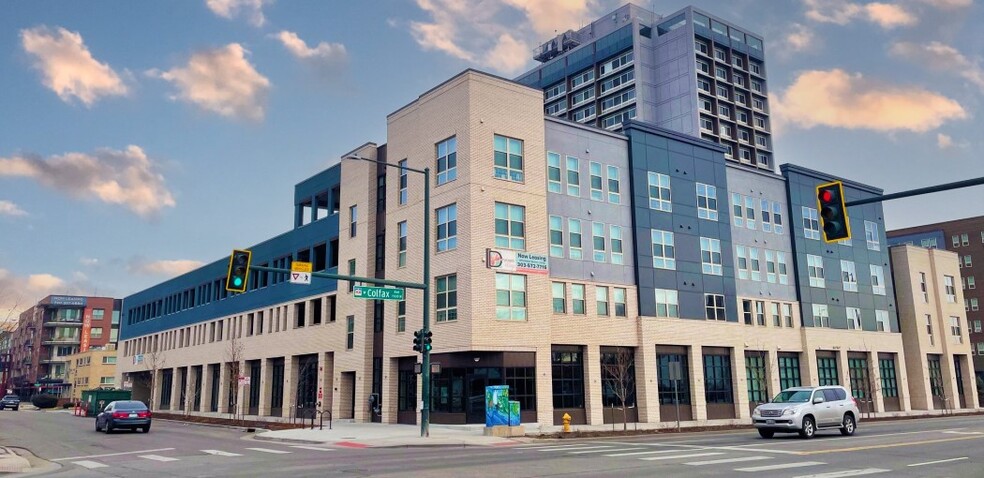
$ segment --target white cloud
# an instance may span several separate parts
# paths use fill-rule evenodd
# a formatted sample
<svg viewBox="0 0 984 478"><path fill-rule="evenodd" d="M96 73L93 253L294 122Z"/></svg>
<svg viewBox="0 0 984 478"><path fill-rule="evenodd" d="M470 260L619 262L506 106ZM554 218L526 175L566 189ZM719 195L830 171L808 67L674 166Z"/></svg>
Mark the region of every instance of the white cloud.
<svg viewBox="0 0 984 478"><path fill-rule="evenodd" d="M783 92L772 95L770 100L776 120L782 126L792 125L806 129L820 126L881 131L905 131L924 132L937 128L946 122L967 118L968 114L959 103L938 93L911 86L900 86L870 80L859 74L851 74L839 69L825 71L812 70L801 73L790 87Z"/></svg>
<svg viewBox="0 0 984 478"><path fill-rule="evenodd" d="M70 284L58 277L47 273L32 274L27 276L17 276L7 270L0 268L0 322L7 320L16 320L20 313L34 305L36 301L50 294L71 294L80 293L83 289L77 284Z"/></svg>
<svg viewBox="0 0 984 478"><path fill-rule="evenodd" d="M786 43L790 52L800 52L809 50L815 47L818 41L813 30L805 25L793 22L791 31L785 36Z"/></svg>
<svg viewBox="0 0 984 478"><path fill-rule="evenodd" d="M934 41L927 44L919 44L907 42L896 42L890 49L890 53L898 57L904 58L918 64L927 66L932 69L959 76L978 87L984 93L984 69L978 61L973 61L951 46Z"/></svg>
<svg viewBox="0 0 984 478"><path fill-rule="evenodd" d="M21 208L16 204L10 201L4 200L0 200L0 216L25 216L29 214Z"/></svg>
<svg viewBox="0 0 984 478"><path fill-rule="evenodd" d="M940 149L947 149L953 147L954 145L952 138L948 135L941 133L937 133L937 144Z"/></svg>
<svg viewBox="0 0 984 478"><path fill-rule="evenodd" d="M943 10L953 10L965 8L970 6L973 4L973 0L922 0L922 2Z"/></svg>
<svg viewBox="0 0 984 478"><path fill-rule="evenodd" d="M202 261L190 260L160 260L152 261L141 258L134 258L129 263L127 268L130 273L137 275L153 275L170 277L174 277L195 269L203 265Z"/></svg>
<svg viewBox="0 0 984 478"><path fill-rule="evenodd" d="M175 201L156 165L140 147L131 145L124 150L101 149L92 154L78 153L68 153L43 159L35 155L16 155L8 158L0 157L0 176L25 177L33 179L42 185L78 198L93 199L109 204L121 205L142 216L152 216L166 207L174 207Z"/></svg>
<svg viewBox="0 0 984 478"><path fill-rule="evenodd" d="M517 73L531 63L533 47L568 29L577 29L586 21L592 20L603 12L616 7L616 2L603 0L416 0L417 5L431 17L426 21L409 21L409 30L413 37L424 50L438 51L459 59L508 74ZM390 25L399 25L399 21L391 20Z"/></svg>
<svg viewBox="0 0 984 478"><path fill-rule="evenodd" d="M99 264L99 260L96 258L81 257L79 261L81 265L89 267L96 266Z"/></svg>
<svg viewBox="0 0 984 478"><path fill-rule="evenodd" d="M249 22L253 25L258 27L262 26L267 22L262 10L265 4L270 4L273 0L206 0L206 5L211 11L217 15L227 19L231 19L240 14L247 17Z"/></svg>
<svg viewBox="0 0 984 478"><path fill-rule="evenodd" d="M270 35L279 40L290 53L295 57L301 60L316 62L326 66L338 65L347 61L348 56L346 48L342 43L335 43L321 42L315 47L309 47L296 33L284 30L275 35Z"/></svg>
<svg viewBox="0 0 984 478"><path fill-rule="evenodd" d="M907 26L917 24L917 18L904 7L900 5L880 2L875 2L864 4L852 2L848 0L802 0L807 10L806 15L809 19L822 23L832 23L844 26L854 20L865 20L879 25L883 28L889 29L901 26Z"/></svg>
<svg viewBox="0 0 984 478"><path fill-rule="evenodd" d="M162 72L155 70L148 71L149 75L171 82L179 90L174 98L194 104L203 109L228 117L262 120L265 113L265 100L270 87L270 81L256 70L244 56L248 53L239 43L232 43L224 47L203 51L192 55L185 67L178 67Z"/></svg>
<svg viewBox="0 0 984 478"><path fill-rule="evenodd" d="M34 57L34 66L42 73L44 85L51 89L64 101L69 102L73 97L89 107L101 97L127 95L128 88L113 69L105 63L101 63L94 58L84 43L80 34L60 27L53 31L44 25L34 28L21 30L20 34L23 50Z"/></svg>

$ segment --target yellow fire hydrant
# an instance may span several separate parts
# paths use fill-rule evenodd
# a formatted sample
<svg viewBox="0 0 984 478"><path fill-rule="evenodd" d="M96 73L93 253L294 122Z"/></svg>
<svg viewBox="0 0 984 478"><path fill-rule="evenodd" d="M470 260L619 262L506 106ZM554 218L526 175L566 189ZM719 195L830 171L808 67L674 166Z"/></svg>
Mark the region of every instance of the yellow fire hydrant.
<svg viewBox="0 0 984 478"><path fill-rule="evenodd" d="M563 432L566 433L570 433L571 431L570 424L571 420L571 416L569 414L565 413L562 417L563 423Z"/></svg>

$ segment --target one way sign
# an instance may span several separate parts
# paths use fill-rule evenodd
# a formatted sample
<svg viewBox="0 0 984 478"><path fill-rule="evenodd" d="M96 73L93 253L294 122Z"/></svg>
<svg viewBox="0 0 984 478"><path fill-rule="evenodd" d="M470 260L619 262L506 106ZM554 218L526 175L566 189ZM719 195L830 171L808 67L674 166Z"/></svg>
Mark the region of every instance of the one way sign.
<svg viewBox="0 0 984 478"><path fill-rule="evenodd" d="M311 273L291 271L290 276L290 283L299 284L305 284L309 285L311 282Z"/></svg>

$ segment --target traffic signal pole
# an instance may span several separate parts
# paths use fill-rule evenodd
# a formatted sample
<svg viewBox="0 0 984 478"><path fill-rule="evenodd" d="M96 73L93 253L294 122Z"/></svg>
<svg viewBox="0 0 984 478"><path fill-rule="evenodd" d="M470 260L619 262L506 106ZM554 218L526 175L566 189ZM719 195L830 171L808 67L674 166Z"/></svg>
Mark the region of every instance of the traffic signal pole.
<svg viewBox="0 0 984 478"><path fill-rule="evenodd" d="M984 177L980 177L956 182L905 191L846 202L845 207L860 205L878 202L924 194L937 192L984 184Z"/></svg>
<svg viewBox="0 0 984 478"><path fill-rule="evenodd" d="M425 339L429 335L430 327L429 321L430 315L430 240L431 236L430 223L430 168L423 168L424 184L424 235L423 244L424 248L423 259L423 322L422 335ZM421 372L422 386L421 429L421 437L429 437L429 431L431 383L430 354L430 346L424 343L422 354L422 368Z"/></svg>

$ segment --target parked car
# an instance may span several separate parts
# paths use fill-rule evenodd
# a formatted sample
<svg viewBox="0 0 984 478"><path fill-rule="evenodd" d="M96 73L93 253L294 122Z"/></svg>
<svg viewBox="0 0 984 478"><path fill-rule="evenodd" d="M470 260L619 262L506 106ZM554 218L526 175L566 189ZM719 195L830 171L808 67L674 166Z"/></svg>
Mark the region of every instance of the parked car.
<svg viewBox="0 0 984 478"><path fill-rule="evenodd" d="M831 429L839 429L842 435L849 436L855 433L861 415L857 403L843 386L823 386L821 387L794 387L782 391L769 403L763 404L755 408L752 415L753 424L763 438L772 438L775 433L797 433L804 438L812 438L818 430Z"/></svg>
<svg viewBox="0 0 984 478"><path fill-rule="evenodd" d="M139 429L146 433L150 431L152 419L150 411L144 403L137 401L113 401L107 405L105 409L95 417L95 430L110 433L116 429L126 429L135 430Z"/></svg>
<svg viewBox="0 0 984 478"><path fill-rule="evenodd" d="M10 394L3 397L0 401L0 410L3 410L7 408L11 408L15 411L19 410L20 400L17 395Z"/></svg>

